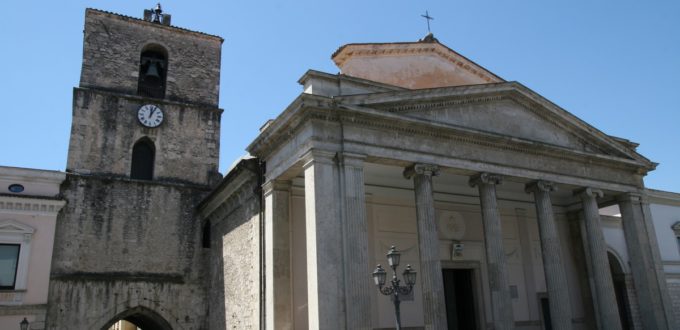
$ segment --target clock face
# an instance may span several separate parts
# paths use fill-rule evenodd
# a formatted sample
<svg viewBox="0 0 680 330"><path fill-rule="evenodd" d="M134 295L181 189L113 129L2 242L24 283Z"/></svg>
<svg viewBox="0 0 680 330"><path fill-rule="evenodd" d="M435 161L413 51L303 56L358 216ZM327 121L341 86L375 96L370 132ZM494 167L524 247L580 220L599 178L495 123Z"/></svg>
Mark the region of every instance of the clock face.
<svg viewBox="0 0 680 330"><path fill-rule="evenodd" d="M138 119L141 124L147 127L153 128L158 126L162 123L164 115L162 111L158 106L151 104L147 104L140 107L138 111Z"/></svg>

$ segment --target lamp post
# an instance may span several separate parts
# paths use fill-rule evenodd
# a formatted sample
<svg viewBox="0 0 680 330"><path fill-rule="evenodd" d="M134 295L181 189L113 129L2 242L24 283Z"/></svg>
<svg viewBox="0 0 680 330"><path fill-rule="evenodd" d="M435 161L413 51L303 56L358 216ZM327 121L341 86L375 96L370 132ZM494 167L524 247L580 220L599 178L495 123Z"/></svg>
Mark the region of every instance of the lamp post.
<svg viewBox="0 0 680 330"><path fill-rule="evenodd" d="M29 323L25 317L24 318L20 323L20 329L23 330L28 330Z"/></svg>
<svg viewBox="0 0 680 330"><path fill-rule="evenodd" d="M394 246L391 247L387 254L388 265L393 269L393 276L391 281L391 285L385 286L386 278L387 274L385 270L381 265L377 265L377 267L372 274L376 285L381 293L385 295L392 296L395 309L396 329L401 330L400 309L400 295L408 295L412 290L416 280L416 272L408 265L402 274L407 286L400 286L400 281L397 277L397 272L396 270L400 260L400 254Z"/></svg>

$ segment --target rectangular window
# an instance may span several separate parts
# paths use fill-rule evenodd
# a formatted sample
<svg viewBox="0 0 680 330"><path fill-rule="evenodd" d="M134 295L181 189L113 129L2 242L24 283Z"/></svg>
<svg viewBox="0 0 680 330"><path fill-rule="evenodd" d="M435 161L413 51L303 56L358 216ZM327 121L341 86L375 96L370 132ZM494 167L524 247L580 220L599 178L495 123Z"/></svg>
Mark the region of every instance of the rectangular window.
<svg viewBox="0 0 680 330"><path fill-rule="evenodd" d="M0 244L0 290L13 290L15 286L17 269L19 256L20 244Z"/></svg>

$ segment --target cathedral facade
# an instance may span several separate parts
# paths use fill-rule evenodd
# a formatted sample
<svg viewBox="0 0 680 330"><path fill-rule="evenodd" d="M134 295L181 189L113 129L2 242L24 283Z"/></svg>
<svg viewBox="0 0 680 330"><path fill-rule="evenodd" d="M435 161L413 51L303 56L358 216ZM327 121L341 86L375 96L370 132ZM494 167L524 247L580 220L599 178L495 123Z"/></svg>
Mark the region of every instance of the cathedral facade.
<svg viewBox="0 0 680 330"><path fill-rule="evenodd" d="M402 256L393 274L410 290L399 297L403 329L677 329L680 305L680 195L645 189L643 178L657 165L638 153L634 142L605 134L520 83L505 80L439 42L432 34L413 42L350 44L340 47L331 57L342 73L332 74L310 70L299 79L303 91L275 118L264 125L244 156L223 177L218 171L220 131L219 85L222 38L169 25L171 17L158 9L139 19L93 9L86 10L81 78L73 93L73 117L66 173L60 187L53 252L43 321L31 329L118 329L130 323L141 329L395 329L394 299L383 294L393 275L385 254L392 250ZM387 284L373 284L386 274Z"/></svg>

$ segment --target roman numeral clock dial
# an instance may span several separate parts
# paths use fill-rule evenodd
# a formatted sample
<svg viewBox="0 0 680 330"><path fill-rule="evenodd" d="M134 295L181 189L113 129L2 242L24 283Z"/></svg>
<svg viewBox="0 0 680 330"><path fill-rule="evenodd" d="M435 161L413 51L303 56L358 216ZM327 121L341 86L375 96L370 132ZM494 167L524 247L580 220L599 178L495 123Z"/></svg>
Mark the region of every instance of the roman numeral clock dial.
<svg viewBox="0 0 680 330"><path fill-rule="evenodd" d="M146 104L139 108L137 116L139 121L142 125L146 127L153 128L158 127L163 121L164 116L163 112L160 107L152 104Z"/></svg>

